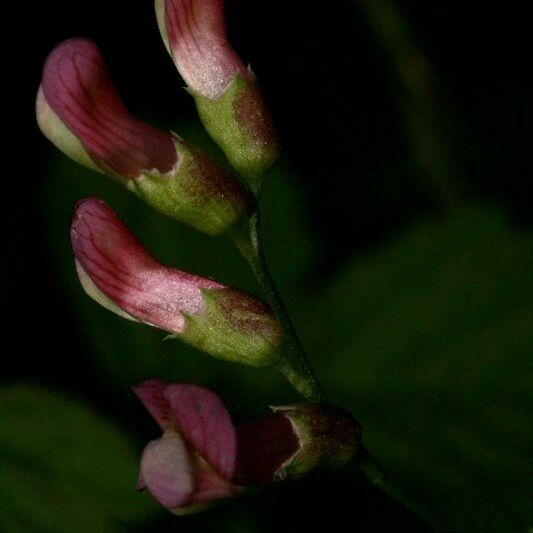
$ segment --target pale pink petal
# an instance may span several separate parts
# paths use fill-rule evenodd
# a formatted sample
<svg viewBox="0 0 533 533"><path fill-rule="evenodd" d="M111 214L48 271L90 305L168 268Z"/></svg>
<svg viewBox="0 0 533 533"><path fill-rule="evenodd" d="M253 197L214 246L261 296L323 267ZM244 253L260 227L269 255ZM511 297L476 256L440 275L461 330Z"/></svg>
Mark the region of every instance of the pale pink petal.
<svg viewBox="0 0 533 533"><path fill-rule="evenodd" d="M194 477L193 462L185 444L179 434L169 431L160 438L149 443L143 451L140 470L140 488L147 488L154 498L166 508L173 509L181 506L187 503L194 491L195 483Z"/></svg>
<svg viewBox="0 0 533 533"><path fill-rule="evenodd" d="M171 384L166 388L165 393L170 405L174 422L184 437L197 451L217 472L228 480L232 477L235 465L236 447L236 441L235 430L229 414L220 399L212 392L204 388L193 385L183 384Z"/></svg>
<svg viewBox="0 0 533 533"><path fill-rule="evenodd" d="M96 198L89 198L77 203L71 225L71 238L74 254L79 266L101 292L124 311L135 319L174 333L180 333L185 325L185 319L182 313L195 314L202 309L202 296L201 289L215 289L224 287L213 281L160 265L141 245L117 216L104 202Z"/></svg>
<svg viewBox="0 0 533 533"><path fill-rule="evenodd" d="M202 95L211 98L215 98L222 93L238 72L245 76L249 76L247 69L232 48L227 39L224 14L223 0L163 0L165 4L166 33L171 54L179 71L187 85Z"/></svg>
<svg viewBox="0 0 533 533"><path fill-rule="evenodd" d="M196 464L195 473L195 489L189 500L188 505L195 505L217 500L231 498L238 494L239 490L217 472L209 465L201 459L198 459Z"/></svg>
<svg viewBox="0 0 533 533"><path fill-rule="evenodd" d="M143 170L155 169L162 173L170 172L177 160L176 150L171 136L156 129L132 117L124 106L113 85L101 53L92 41L82 38L73 38L60 44L49 54L44 67L42 82L42 92L47 103L53 111L67 127L80 141L94 162L104 170L110 169L125 178L137 178Z"/></svg>

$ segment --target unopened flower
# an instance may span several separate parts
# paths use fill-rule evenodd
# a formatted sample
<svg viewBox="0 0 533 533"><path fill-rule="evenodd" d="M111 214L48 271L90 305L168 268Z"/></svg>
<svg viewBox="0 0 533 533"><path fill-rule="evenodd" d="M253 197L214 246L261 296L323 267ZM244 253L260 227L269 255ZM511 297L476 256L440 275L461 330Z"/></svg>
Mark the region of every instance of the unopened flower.
<svg viewBox="0 0 533 533"><path fill-rule="evenodd" d="M155 0L156 12L162 37L167 48L184 80L191 89L208 98L215 99L223 93L236 75L240 74L244 77L251 77L243 63L232 48L227 39L224 14L223 0Z"/></svg>
<svg viewBox="0 0 533 533"><path fill-rule="evenodd" d="M133 389L163 431L162 437L149 443L142 454L138 489L147 489L158 502L168 509L178 514L192 511L213 501L234 497L240 492L231 482L235 468L237 442L235 431L229 415L219 398L207 389L187 384L167 384L161 381L151 380Z"/></svg>
<svg viewBox="0 0 533 533"><path fill-rule="evenodd" d="M45 136L66 154L79 163L118 179L129 189L162 212L207 233L219 235L242 218L246 205L246 194L241 185L209 158L178 137L158 130L131 116L115 90L101 53L93 42L87 39L75 38L63 42L50 53L44 67L42 82L38 92L36 107L38 123Z"/></svg>
<svg viewBox="0 0 533 533"><path fill-rule="evenodd" d="M271 118L254 75L240 60L227 40L223 0L155 0L157 18L163 41L196 102L200 117L211 136L219 144L234 167L249 180L251 187L257 191L265 175L279 158L279 150Z"/></svg>
<svg viewBox="0 0 533 533"><path fill-rule="evenodd" d="M142 455L139 482L139 489L147 489L158 502L175 514L185 514L201 509L213 502L240 496L247 487L259 487L275 481L296 477L318 467L339 467L352 459L359 443L359 426L350 414L339 409L318 405L305 404L276 409L274 413L236 427L220 399L212 391L190 384L170 384L157 380L148 380L133 390L164 432L162 437L148 444Z"/></svg>
<svg viewBox="0 0 533 533"><path fill-rule="evenodd" d="M269 307L246 292L225 286L217 282L161 265L147 252L112 210L102 201L96 198L89 198L77 203L71 226L71 240L79 278L87 294L108 309L124 317L158 327L216 357L255 366L271 365L278 361L282 335L280 326Z"/></svg>

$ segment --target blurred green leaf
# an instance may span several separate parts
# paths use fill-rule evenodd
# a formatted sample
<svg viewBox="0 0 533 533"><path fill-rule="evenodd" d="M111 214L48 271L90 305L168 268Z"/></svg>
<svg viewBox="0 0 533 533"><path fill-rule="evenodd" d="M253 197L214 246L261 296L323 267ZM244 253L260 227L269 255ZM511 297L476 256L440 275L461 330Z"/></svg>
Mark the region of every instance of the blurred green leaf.
<svg viewBox="0 0 533 533"><path fill-rule="evenodd" d="M419 499L439 511L462 530L509 531L524 524L531 471L528 467L531 429L531 350L533 339L531 240L514 230L496 209L475 208L420 224L391 245L367 257L355 258L300 307L302 333L327 393L337 402L351 409L362 421L365 443L398 479L402 480Z"/></svg>
<svg viewBox="0 0 533 533"><path fill-rule="evenodd" d="M156 507L150 498L135 492L139 454L126 434L109 421L104 419L88 407L60 394L42 388L23 385L13 385L0 388L0 485L2 489L0 496L0 530L13 532L24 531L83 533L123 531L130 524L149 518Z"/></svg>

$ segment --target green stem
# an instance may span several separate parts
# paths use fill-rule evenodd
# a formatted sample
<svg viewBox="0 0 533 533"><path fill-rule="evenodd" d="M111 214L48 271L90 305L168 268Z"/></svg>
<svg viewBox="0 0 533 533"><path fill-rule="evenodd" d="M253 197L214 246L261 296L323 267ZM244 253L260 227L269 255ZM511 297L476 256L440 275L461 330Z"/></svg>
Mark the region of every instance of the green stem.
<svg viewBox="0 0 533 533"><path fill-rule="evenodd" d="M450 532L453 530L437 518L434 513L428 510L412 498L393 480L371 454L362 446L358 456L359 460L359 467L371 483L393 498L394 500L417 516L435 531L440 532Z"/></svg>
<svg viewBox="0 0 533 533"><path fill-rule="evenodd" d="M248 231L237 231L231 236L233 241L252 269L265 296L274 313L280 322L283 329L285 338L284 345L286 358L281 361L276 367L287 379L306 399L318 402L324 400L322 392L292 323L267 266L260 238L260 225L259 214L256 210L250 217Z"/></svg>
<svg viewBox="0 0 533 533"><path fill-rule="evenodd" d="M283 328L285 340L284 344L286 358L276 367L288 380L306 399L317 402L321 402L325 400L309 362L268 268L265 258L260 235L260 222L258 209L251 214L246 229L235 230L230 236L237 248L249 264L268 302ZM365 448L361 447L358 457L358 465L371 483L378 488L386 493L433 528L436 532L445 532L452 530L441 522L431 513L405 493L402 488L393 481L379 464Z"/></svg>

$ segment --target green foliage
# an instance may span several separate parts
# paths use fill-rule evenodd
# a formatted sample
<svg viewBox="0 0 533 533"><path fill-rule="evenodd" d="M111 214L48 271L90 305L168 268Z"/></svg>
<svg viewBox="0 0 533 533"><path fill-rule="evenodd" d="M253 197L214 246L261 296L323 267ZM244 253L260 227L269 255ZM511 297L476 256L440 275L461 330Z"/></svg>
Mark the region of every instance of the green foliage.
<svg viewBox="0 0 533 533"><path fill-rule="evenodd" d="M0 530L12 532L34 531L56 533L111 532L127 530L127 526L149 518L155 508L154 504L134 490L138 471L138 456L140 451L135 449L129 436L110 421L87 406L64 395L43 388L24 385L13 385L0 388L0 485L3 489L0 494Z"/></svg>
<svg viewBox="0 0 533 533"><path fill-rule="evenodd" d="M440 512L462 530L505 531L524 522L530 481L528 465L531 415L527 405L531 387L530 358L533 339L531 248L526 236L515 233L497 210L473 208L413 227L408 234L370 257L356 259L343 267L304 308L317 310L306 317L304 336L325 389L337 403L349 408L361 420L365 444L419 499Z"/></svg>

